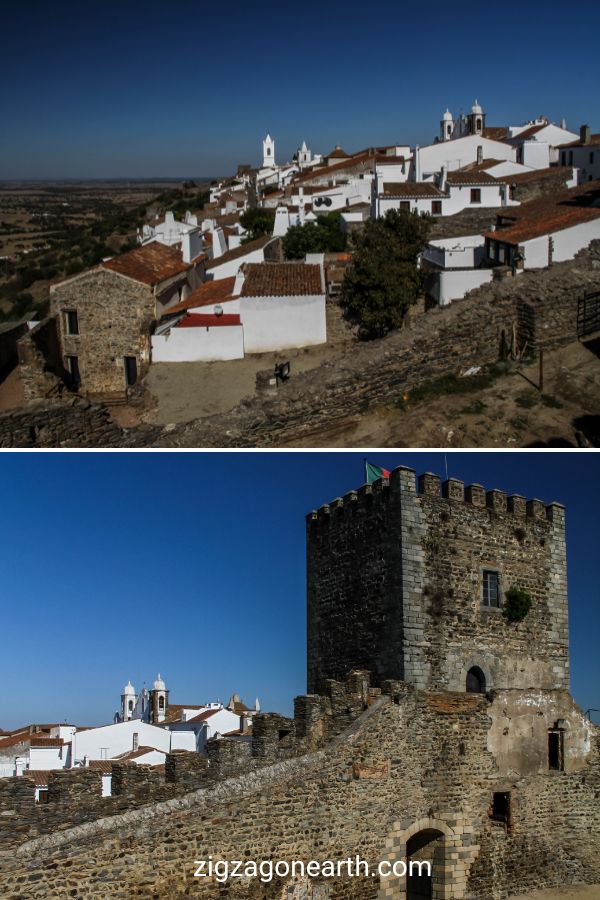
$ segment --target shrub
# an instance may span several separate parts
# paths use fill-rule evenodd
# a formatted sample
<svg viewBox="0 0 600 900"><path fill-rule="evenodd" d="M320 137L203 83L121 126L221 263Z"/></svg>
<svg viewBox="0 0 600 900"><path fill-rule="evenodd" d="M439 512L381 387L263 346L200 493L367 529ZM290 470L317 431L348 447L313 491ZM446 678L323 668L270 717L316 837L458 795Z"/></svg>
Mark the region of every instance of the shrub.
<svg viewBox="0 0 600 900"><path fill-rule="evenodd" d="M510 622L520 622L526 617L531 607L531 596L526 591L512 586L505 594L505 602L503 606L503 616Z"/></svg>

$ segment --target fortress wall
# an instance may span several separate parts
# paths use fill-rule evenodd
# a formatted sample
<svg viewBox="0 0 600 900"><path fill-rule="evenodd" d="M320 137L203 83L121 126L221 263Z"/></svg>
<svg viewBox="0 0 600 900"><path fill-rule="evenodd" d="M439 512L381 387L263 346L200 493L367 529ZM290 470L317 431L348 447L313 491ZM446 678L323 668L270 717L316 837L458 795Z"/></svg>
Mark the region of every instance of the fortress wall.
<svg viewBox="0 0 600 900"><path fill-rule="evenodd" d="M596 796L600 783L598 736L564 692L525 695L515 691L533 719L538 703L557 704L580 736L571 749L578 766L564 773L522 775L513 769L499 768L497 748L488 746L488 730L509 700L478 695L422 692L398 684L389 695L374 701L357 722L322 750L274 764L186 796L28 842L13 852L0 852L0 895L17 898L127 898L240 897L273 898L309 895L289 892L281 879L269 884L236 882L223 886L207 879L193 879L196 859L344 859L357 853L372 863L396 855L411 831L433 826L445 832L444 864L437 873L452 899L495 900L528 886L600 879L597 851L600 817ZM343 879L322 882L322 897L369 898L403 895L376 879ZM493 791L511 790L512 810L510 829L488 818Z"/></svg>

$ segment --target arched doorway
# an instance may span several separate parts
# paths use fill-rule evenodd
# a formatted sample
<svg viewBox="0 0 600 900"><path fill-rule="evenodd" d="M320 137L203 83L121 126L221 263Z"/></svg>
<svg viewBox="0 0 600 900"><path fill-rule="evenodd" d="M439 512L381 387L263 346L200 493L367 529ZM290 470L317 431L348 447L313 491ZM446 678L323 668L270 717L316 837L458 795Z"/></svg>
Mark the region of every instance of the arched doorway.
<svg viewBox="0 0 600 900"><path fill-rule="evenodd" d="M486 679L482 670L478 666L474 666L467 672L466 681L466 692L471 693L480 693L482 694L486 692Z"/></svg>
<svg viewBox="0 0 600 900"><path fill-rule="evenodd" d="M443 832L430 828L421 831L410 837L406 845L406 862L408 869L406 880L406 900L435 900L442 895L433 892L434 872L441 872L444 864L444 857L445 845Z"/></svg>

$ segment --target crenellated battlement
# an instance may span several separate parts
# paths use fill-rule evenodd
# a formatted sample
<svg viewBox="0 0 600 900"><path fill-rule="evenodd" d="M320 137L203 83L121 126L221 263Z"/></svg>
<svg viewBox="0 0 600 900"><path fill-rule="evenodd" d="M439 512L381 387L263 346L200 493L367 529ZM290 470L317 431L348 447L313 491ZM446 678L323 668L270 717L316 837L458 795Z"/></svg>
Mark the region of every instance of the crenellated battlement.
<svg viewBox="0 0 600 900"><path fill-rule="evenodd" d="M462 503L474 510L489 510L496 514L540 522L547 521L555 527L564 527L565 505L555 501L548 504L536 498L528 499L519 494L510 494L498 488L487 489L478 483L467 484L459 479L451 477L443 481L436 473L426 472L417 476L415 470L402 466L394 469L388 477L383 477L371 484L365 484L308 513L306 517L308 526L334 523L337 517L357 513L365 513L379 508L388 501L391 493L399 491L411 493L421 497L454 503Z"/></svg>

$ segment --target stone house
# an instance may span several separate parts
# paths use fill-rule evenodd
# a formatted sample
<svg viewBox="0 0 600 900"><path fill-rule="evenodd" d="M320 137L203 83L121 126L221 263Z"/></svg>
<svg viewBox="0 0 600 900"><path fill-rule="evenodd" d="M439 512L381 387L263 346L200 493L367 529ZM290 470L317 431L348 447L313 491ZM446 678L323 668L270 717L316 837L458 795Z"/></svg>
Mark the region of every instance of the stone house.
<svg viewBox="0 0 600 900"><path fill-rule="evenodd" d="M103 262L98 266L52 286L50 290L51 313L57 320L59 341L65 368L70 375L72 384L88 397L102 399L123 398L148 367L150 360L150 337L154 324L169 307L183 300L203 281L204 257L186 263L180 251L158 242L153 242Z"/></svg>

